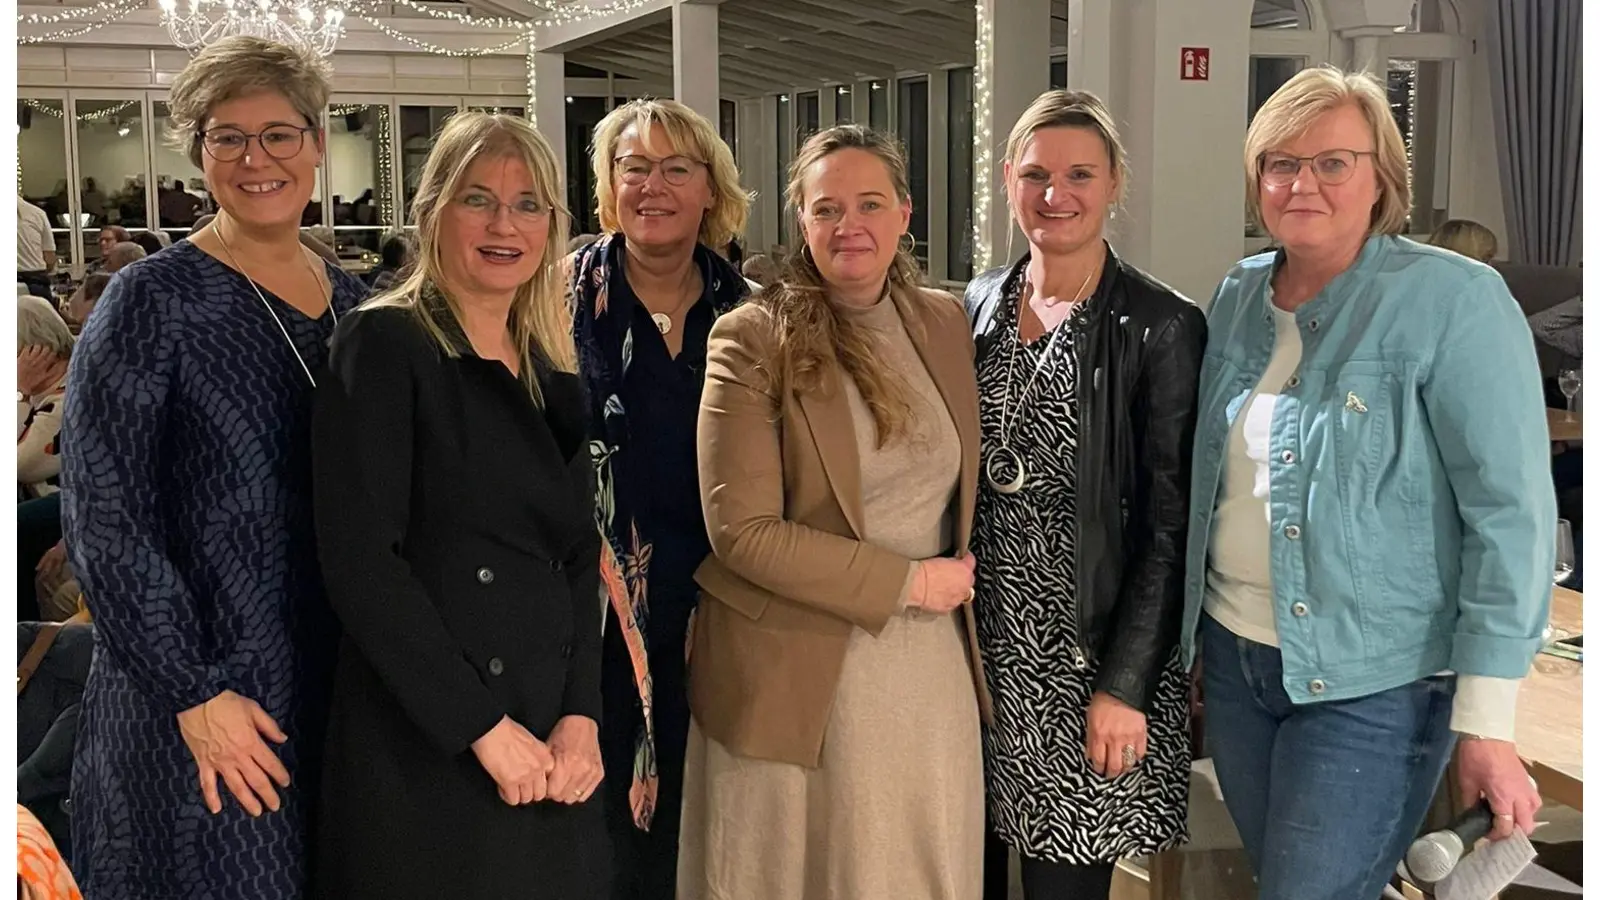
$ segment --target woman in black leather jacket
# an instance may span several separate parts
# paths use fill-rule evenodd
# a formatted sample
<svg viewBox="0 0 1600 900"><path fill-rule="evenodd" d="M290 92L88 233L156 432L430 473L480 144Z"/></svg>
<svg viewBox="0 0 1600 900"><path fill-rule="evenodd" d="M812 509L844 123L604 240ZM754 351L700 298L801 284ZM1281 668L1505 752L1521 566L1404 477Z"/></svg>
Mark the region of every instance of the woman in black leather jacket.
<svg viewBox="0 0 1600 900"><path fill-rule="evenodd" d="M973 550L982 561L974 610L996 716L985 734L991 850L986 899L1005 897L1006 848L1020 852L1024 891L1029 900L1107 897L1116 859L1166 850L1184 838L1189 768L1187 678L1176 660L1196 387L1205 339L1204 315L1189 300L1118 259L1103 238L1104 224L1126 183L1125 156L1109 112L1094 95L1054 90L1039 97L1015 124L1008 142L1004 175L1012 213L1030 242L1020 262L979 275L965 293L976 339L983 440L983 464Z"/></svg>

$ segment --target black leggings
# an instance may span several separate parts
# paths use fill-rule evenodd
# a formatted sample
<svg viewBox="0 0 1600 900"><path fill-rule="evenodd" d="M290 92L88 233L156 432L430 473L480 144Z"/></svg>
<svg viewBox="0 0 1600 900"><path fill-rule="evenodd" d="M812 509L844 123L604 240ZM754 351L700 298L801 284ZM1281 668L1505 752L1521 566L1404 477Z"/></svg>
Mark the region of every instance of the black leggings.
<svg viewBox="0 0 1600 900"><path fill-rule="evenodd" d="M1108 900L1115 863L1079 865L1031 859L1024 855L1021 859L1021 881L1025 900ZM991 833L986 838L984 900L1009 900L1009 849L1003 841Z"/></svg>

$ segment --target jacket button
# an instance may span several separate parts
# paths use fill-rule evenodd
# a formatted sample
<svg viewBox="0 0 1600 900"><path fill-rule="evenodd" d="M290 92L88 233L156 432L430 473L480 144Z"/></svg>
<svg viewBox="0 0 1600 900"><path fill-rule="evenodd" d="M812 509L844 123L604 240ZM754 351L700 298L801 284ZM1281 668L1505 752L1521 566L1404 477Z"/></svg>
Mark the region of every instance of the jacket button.
<svg viewBox="0 0 1600 900"><path fill-rule="evenodd" d="M1298 387L1300 383L1300 378L1297 374L1291 376L1286 383L1286 387L1292 389Z"/></svg>
<svg viewBox="0 0 1600 900"><path fill-rule="evenodd" d="M1289 450L1282 451L1281 457L1282 461L1287 464L1292 464L1295 460L1295 454Z"/></svg>
<svg viewBox="0 0 1600 900"><path fill-rule="evenodd" d="M1294 616L1299 617L1305 617L1309 612L1309 608L1307 604L1303 602L1297 602L1292 605L1291 609Z"/></svg>
<svg viewBox="0 0 1600 900"><path fill-rule="evenodd" d="M563 569L563 565L561 561L557 560L552 560L549 564L550 571L553 573L560 573Z"/></svg>
<svg viewBox="0 0 1600 900"><path fill-rule="evenodd" d="M1315 332L1319 330L1319 319L1311 319L1308 324L1309 331Z"/></svg>
<svg viewBox="0 0 1600 900"><path fill-rule="evenodd" d="M1308 688L1312 694L1322 694L1325 690L1326 686L1323 680L1319 679L1314 679L1309 682Z"/></svg>
<svg viewBox="0 0 1600 900"><path fill-rule="evenodd" d="M1297 540L1301 535L1301 530L1299 526L1291 524L1285 527L1284 532L1285 536L1291 540Z"/></svg>
<svg viewBox="0 0 1600 900"><path fill-rule="evenodd" d="M482 584L487 585L493 582L495 578L493 570L487 567L480 567L476 573L477 580Z"/></svg>
<svg viewBox="0 0 1600 900"><path fill-rule="evenodd" d="M498 676L502 674L504 670L504 664L500 658L496 657L489 660L487 666L488 671L492 675Z"/></svg>

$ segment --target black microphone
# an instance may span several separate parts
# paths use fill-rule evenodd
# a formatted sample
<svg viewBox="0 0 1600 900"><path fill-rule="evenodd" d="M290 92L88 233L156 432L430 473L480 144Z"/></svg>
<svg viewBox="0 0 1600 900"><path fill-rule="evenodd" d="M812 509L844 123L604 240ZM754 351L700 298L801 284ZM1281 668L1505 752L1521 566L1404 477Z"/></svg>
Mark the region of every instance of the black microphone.
<svg viewBox="0 0 1600 900"><path fill-rule="evenodd" d="M1487 836L1492 829L1494 817L1487 800L1483 800L1462 814L1446 829L1432 832L1417 839L1410 846L1405 859L1406 868L1416 879L1429 884L1436 884L1449 876L1464 855L1481 839Z"/></svg>

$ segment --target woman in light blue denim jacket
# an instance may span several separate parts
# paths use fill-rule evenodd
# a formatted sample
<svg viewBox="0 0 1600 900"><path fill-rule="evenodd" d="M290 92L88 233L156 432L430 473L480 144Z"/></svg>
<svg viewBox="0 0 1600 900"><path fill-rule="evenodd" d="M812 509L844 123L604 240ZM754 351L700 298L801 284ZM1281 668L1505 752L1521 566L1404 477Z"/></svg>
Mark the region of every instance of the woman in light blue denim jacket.
<svg viewBox="0 0 1600 900"><path fill-rule="evenodd" d="M1551 590L1556 515L1540 382L1530 330L1499 275L1483 264L1400 237L1410 206L1405 149L1380 84L1368 76L1314 68L1292 78L1259 110L1246 139L1250 208L1283 249L1242 261L1222 280L1208 313L1210 338L1201 375L1187 560L1184 647L1187 660L1202 656L1207 739L1225 800L1257 875L1261 900L1371 900L1379 895L1424 816L1458 735L1463 796L1489 800L1498 837L1530 830L1539 801L1512 744L1517 688L1539 646Z"/></svg>

